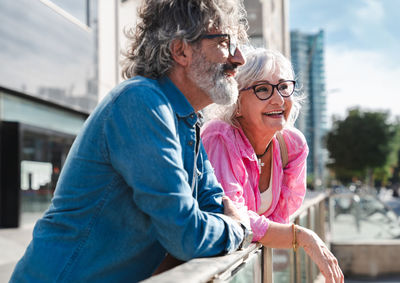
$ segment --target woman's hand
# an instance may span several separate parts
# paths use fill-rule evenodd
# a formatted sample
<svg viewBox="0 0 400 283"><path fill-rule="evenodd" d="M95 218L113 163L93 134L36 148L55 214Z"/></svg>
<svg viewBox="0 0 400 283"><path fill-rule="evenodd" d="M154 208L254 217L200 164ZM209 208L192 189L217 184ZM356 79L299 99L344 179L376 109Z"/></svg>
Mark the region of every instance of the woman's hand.
<svg viewBox="0 0 400 283"><path fill-rule="evenodd" d="M296 225L298 242L299 246L303 248L313 261L319 268L320 271L325 278L327 283L340 283L344 282L344 276L341 270L335 257L326 246L324 242L320 239L316 233L311 230Z"/></svg>
<svg viewBox="0 0 400 283"><path fill-rule="evenodd" d="M303 248L308 255L319 268L320 271L328 283L344 283L344 277L337 260L333 254L329 250L321 239L312 230L296 225L297 242L299 246ZM287 249L292 247L293 239L292 224L283 224L271 221L269 223L269 227L263 238L258 241L267 247L282 249Z"/></svg>

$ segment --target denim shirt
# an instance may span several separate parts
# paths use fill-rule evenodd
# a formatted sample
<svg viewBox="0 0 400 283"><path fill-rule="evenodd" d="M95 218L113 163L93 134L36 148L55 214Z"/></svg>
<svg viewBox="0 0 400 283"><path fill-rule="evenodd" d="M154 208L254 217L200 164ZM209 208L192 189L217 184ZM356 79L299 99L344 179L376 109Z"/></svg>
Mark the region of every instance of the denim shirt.
<svg viewBox="0 0 400 283"><path fill-rule="evenodd" d="M44 215L35 225L32 241L14 271L10 282L135 282L149 277L168 252L182 260L228 253L237 249L243 237L243 231L232 219L223 215L222 195L223 191L215 176L196 131L197 115L185 97L168 78L153 80L141 77L134 77L116 87L98 106L85 123L82 132L77 136L62 170L52 203Z"/></svg>

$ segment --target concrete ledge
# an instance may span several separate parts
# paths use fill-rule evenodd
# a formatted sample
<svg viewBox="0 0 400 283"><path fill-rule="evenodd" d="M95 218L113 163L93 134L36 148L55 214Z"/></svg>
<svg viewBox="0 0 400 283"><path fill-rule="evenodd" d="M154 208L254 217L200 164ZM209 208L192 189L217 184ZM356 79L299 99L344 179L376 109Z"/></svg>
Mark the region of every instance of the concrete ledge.
<svg viewBox="0 0 400 283"><path fill-rule="evenodd" d="M370 277L373 278L375 277L400 274L400 240L374 240L376 241L348 242L331 242L331 250L337 258L342 269L345 275L350 276Z"/></svg>

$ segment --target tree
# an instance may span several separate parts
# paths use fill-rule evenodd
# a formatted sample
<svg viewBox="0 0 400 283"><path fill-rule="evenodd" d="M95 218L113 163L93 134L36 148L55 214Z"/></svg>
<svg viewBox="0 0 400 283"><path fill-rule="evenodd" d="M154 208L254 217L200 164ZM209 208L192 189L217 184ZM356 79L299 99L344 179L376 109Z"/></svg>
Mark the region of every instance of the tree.
<svg viewBox="0 0 400 283"><path fill-rule="evenodd" d="M389 181L394 189L398 189L400 186L400 120L399 116L396 120L395 125L395 130L396 132L393 144L393 151L390 157L389 168L391 172L391 177Z"/></svg>
<svg viewBox="0 0 400 283"><path fill-rule="evenodd" d="M346 182L350 177L369 178L369 183L372 184L372 175L374 170L385 166L392 151L392 142L395 132L392 126L388 121L389 115L383 112L374 112L362 111L358 108L348 111L348 116L343 120L335 120L332 129L327 135L326 142L330 157L332 161L328 166L334 170L338 179Z"/></svg>

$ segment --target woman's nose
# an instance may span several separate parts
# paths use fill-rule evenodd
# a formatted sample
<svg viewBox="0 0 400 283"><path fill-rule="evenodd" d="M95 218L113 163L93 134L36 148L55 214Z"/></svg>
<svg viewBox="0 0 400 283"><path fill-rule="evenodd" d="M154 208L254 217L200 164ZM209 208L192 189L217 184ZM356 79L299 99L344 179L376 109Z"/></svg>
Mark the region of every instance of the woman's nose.
<svg viewBox="0 0 400 283"><path fill-rule="evenodd" d="M271 101L271 103L278 105L283 105L284 103L284 99L280 94L277 88L277 87L274 86L273 89L273 93L270 99Z"/></svg>

